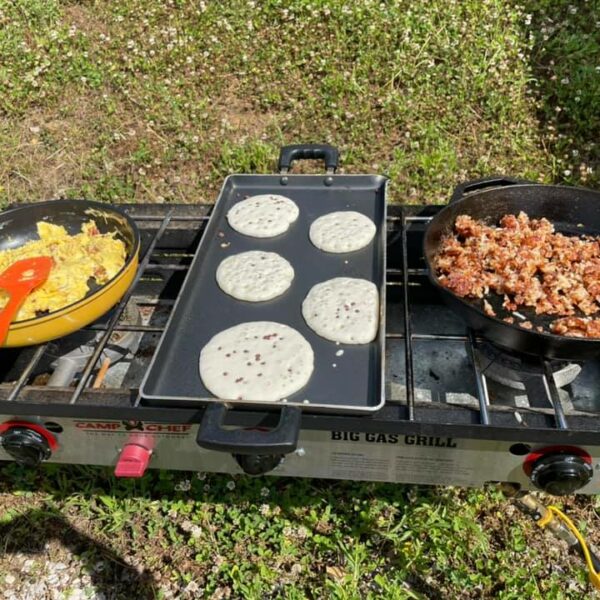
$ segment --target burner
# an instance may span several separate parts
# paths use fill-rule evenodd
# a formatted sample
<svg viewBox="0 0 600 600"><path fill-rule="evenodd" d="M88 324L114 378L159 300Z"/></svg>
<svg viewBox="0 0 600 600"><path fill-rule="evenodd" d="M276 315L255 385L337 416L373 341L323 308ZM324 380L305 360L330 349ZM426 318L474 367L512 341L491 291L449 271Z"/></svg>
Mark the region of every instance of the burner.
<svg viewBox="0 0 600 600"><path fill-rule="evenodd" d="M69 336L50 345L46 355L53 361L50 365L51 374L45 385L55 387L68 387L79 377L87 362L105 332L98 331L81 330ZM110 367L104 381L110 382L115 377L122 379L122 373L114 373L123 369L118 369L119 363L136 351L142 334L138 332L117 332L113 333L101 355L98 366L105 360L110 360ZM141 315L139 309L134 305L129 304L126 308L122 318L123 322L134 325L141 323Z"/></svg>
<svg viewBox="0 0 600 600"><path fill-rule="evenodd" d="M519 353L502 349L487 341L477 345L475 350L483 374L490 380L512 389L522 391L526 390L526 382L532 378L543 375L542 363L540 359ZM578 363L559 360L551 360L550 365L556 386L562 388L572 383L582 370L582 365Z"/></svg>

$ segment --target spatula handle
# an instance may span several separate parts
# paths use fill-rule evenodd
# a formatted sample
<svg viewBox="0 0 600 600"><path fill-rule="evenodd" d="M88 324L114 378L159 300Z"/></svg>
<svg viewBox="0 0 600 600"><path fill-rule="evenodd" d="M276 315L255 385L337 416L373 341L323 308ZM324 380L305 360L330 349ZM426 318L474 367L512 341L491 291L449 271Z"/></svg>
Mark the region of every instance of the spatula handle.
<svg viewBox="0 0 600 600"><path fill-rule="evenodd" d="M5 343L9 328L15 316L26 297L28 293L28 289L21 289L11 295L8 303L0 313L0 347Z"/></svg>

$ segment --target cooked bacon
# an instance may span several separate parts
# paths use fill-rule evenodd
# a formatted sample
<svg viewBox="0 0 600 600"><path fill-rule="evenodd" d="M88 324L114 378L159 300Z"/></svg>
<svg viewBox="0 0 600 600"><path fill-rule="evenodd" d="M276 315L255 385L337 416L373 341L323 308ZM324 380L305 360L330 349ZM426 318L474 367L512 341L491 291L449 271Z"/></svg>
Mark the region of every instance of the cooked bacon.
<svg viewBox="0 0 600 600"><path fill-rule="evenodd" d="M523 328L524 329L530 330L533 328L533 324L529 321L527 320L525 321L519 322L519 326Z"/></svg>
<svg viewBox="0 0 600 600"><path fill-rule="evenodd" d="M546 219L531 219L523 211L517 215L507 214L501 218L498 226L492 226L466 215L459 215L456 219L453 232L444 238L434 264L440 283L459 296L484 299L484 312L492 317L497 315L485 298L491 291L503 297L503 309L512 312L524 307L532 309L539 315L548 314L572 319L557 319L553 332L563 335L583 335L587 337L600 337L600 325L593 325L594 321L579 319L576 315L592 316L600 311L600 238L589 236L568 236L555 232L553 225ZM519 326L531 329L528 325L526 321Z"/></svg>
<svg viewBox="0 0 600 600"><path fill-rule="evenodd" d="M496 313L490 303L486 300L484 300L483 303L484 310L485 314L489 316L496 317Z"/></svg>
<svg viewBox="0 0 600 600"><path fill-rule="evenodd" d="M560 335L575 337L592 338L596 338L600 337L600 319L594 319L574 317L566 317L554 321L550 324L550 328L553 333Z"/></svg>

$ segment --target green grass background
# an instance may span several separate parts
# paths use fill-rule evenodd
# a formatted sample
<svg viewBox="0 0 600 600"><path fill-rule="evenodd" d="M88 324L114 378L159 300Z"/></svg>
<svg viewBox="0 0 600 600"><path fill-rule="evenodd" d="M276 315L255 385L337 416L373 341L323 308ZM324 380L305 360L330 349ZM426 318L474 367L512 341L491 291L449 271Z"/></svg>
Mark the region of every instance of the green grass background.
<svg viewBox="0 0 600 600"><path fill-rule="evenodd" d="M444 203L456 182L497 172L539 181L595 185L599 182L600 8L599 0L544 0L513 2L502 0L361 1L282 0L214 2L141 0L58 2L54 0L0 0L0 203L82 195L112 202L213 202L223 177L231 172L273 172L279 147L285 143L328 142L341 148L344 172L382 172L392 177L391 199L402 202Z"/></svg>
<svg viewBox="0 0 600 600"><path fill-rule="evenodd" d="M494 0L369 1L282 0L214 2L171 0L126 0L112 1L0 0L0 205L60 197L86 197L113 202L213 202L225 175L234 172L273 172L281 144L324 141L340 147L343 172L382 172L391 178L391 202L444 203L458 181L498 173L540 181L598 187L600 162L600 1L537 0L517 2ZM115 481L104 469L48 467L35 474L11 465L0 478L0 586L19 552L34 551L39 540L51 540L40 556L50 558L73 552L87 565L102 557L110 564L106 578L119 598L165 597L167 590L182 598L588 598L593 594L577 561L512 510L496 491L332 482L152 473L140 482ZM597 499L572 498L565 505L598 544ZM118 577L124 565L138 564L142 577L130 583Z"/></svg>

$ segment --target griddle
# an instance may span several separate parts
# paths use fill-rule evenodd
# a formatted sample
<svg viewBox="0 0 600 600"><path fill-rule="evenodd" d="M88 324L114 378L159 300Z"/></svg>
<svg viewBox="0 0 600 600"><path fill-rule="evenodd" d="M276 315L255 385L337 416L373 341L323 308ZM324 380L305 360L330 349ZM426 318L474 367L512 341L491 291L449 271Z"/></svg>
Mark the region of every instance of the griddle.
<svg viewBox="0 0 600 600"><path fill-rule="evenodd" d="M304 410L343 413L373 413L384 405L386 194L387 178L376 175L335 175L331 146L302 147L284 147L280 161L281 175L230 175L225 181L164 334L140 389L140 399L143 404L158 406L193 406L199 403L226 403L210 394L199 377L199 353L213 336L223 330L243 322L268 320L287 324L300 332L312 346L315 356L315 368L309 383L297 393L288 397L286 402L260 402L261 407L299 407ZM301 305L311 287L320 282L339 276L365 278L376 284L380 295L380 325L377 338L371 343L363 345L336 344L319 336L308 327L302 316ZM219 289L215 276L217 267L226 257L250 250L276 251L291 263L295 271L295 278L287 292L272 301L255 303L236 300ZM274 238L262 239L242 235L229 226L225 215L235 203L257 194L281 194L293 200L300 208L300 215L287 232ZM320 216L339 210L353 210L368 216L377 226L376 238L367 247L355 252L336 254L322 252L311 244L308 234L310 224ZM295 175L286 173L292 158L324 157L329 172L324 175ZM258 403L248 401L226 401L228 407ZM282 412L282 423L292 411Z"/></svg>

